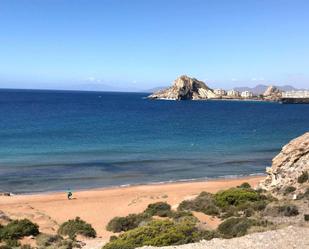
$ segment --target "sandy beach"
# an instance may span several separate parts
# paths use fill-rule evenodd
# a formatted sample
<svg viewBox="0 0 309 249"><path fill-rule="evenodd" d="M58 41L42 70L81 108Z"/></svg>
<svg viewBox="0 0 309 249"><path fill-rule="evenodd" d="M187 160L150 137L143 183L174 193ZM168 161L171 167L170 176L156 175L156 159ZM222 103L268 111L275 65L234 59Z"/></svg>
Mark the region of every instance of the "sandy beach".
<svg viewBox="0 0 309 249"><path fill-rule="evenodd" d="M209 181L177 183L154 185L146 185L116 188L87 190L74 193L74 199L69 201L66 197L66 193L51 193L31 195L19 195L8 197L0 196L0 210L12 218L27 218L39 224L41 232L50 233L56 233L59 224L67 220L78 216L93 225L102 240L107 241L112 233L105 230L105 227L109 220L116 216L124 216L133 213L137 213L142 211L146 208L148 204L160 201L165 201L175 207L183 200L192 198L197 195L202 191L215 192L219 190L239 185L244 182L249 182L252 186L256 186L263 176L254 176L245 178L213 180ZM203 217L200 215L199 219L205 219L211 225L216 225L217 220L209 220L209 217Z"/></svg>

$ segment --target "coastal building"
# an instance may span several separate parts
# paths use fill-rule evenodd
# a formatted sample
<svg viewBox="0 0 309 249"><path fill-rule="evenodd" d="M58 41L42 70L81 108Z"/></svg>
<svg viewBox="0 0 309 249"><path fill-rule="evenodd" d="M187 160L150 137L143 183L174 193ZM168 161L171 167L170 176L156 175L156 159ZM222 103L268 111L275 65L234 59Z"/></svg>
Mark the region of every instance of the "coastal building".
<svg viewBox="0 0 309 249"><path fill-rule="evenodd" d="M282 95L283 98L309 98L309 90L305 90L303 91L291 91L283 92Z"/></svg>
<svg viewBox="0 0 309 249"><path fill-rule="evenodd" d="M241 97L244 98L252 98L253 97L253 93L249 91L244 91L241 93Z"/></svg>
<svg viewBox="0 0 309 249"><path fill-rule="evenodd" d="M214 89L214 93L217 95L222 96L224 96L228 93L223 89Z"/></svg>
<svg viewBox="0 0 309 249"><path fill-rule="evenodd" d="M309 104L309 90L305 90L301 91L291 91L283 92L282 94L281 103L292 104Z"/></svg>
<svg viewBox="0 0 309 249"><path fill-rule="evenodd" d="M235 90L230 90L228 91L227 92L227 96L232 97L240 97L240 92Z"/></svg>

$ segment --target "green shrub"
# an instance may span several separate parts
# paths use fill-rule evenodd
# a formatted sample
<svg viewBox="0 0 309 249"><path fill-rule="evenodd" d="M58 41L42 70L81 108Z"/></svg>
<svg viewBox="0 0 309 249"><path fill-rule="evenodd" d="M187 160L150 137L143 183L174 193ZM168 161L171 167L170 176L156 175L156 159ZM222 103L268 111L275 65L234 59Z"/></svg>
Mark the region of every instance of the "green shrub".
<svg viewBox="0 0 309 249"><path fill-rule="evenodd" d="M177 219L184 217L193 217L193 214L191 212L187 211L174 211L172 212L171 213L170 218Z"/></svg>
<svg viewBox="0 0 309 249"><path fill-rule="evenodd" d="M267 192L266 191L266 190L259 187L255 190L255 191L260 194Z"/></svg>
<svg viewBox="0 0 309 249"><path fill-rule="evenodd" d="M198 241L201 240L212 240L213 238L217 238L221 235L215 230L199 230L199 237Z"/></svg>
<svg viewBox="0 0 309 249"><path fill-rule="evenodd" d="M21 244L20 249L33 249L30 245L26 244L22 245Z"/></svg>
<svg viewBox="0 0 309 249"><path fill-rule="evenodd" d="M168 203L164 202L156 202L158 203L149 204L144 213L149 215L151 216L155 216L166 217L170 216L171 211L171 207Z"/></svg>
<svg viewBox="0 0 309 249"><path fill-rule="evenodd" d="M38 249L65 249L80 248L80 245L75 240L69 239L63 239L61 236L57 235L56 235L41 234L36 237L36 243L38 247Z"/></svg>
<svg viewBox="0 0 309 249"><path fill-rule="evenodd" d="M118 237L114 235L112 235L111 237L110 235L110 240L108 241L113 241L117 239Z"/></svg>
<svg viewBox="0 0 309 249"><path fill-rule="evenodd" d="M302 172L302 174L298 177L297 181L299 181L297 182L301 184L307 182L309 179L309 175L307 171L306 171Z"/></svg>
<svg viewBox="0 0 309 249"><path fill-rule="evenodd" d="M192 200L188 200L184 201L179 205L178 210L186 210L197 211L202 212L208 215L218 216L224 219L234 216L252 216L256 211L260 211L264 209L269 201L270 201L268 197L258 192L253 190L248 183L243 183L242 185L236 188L232 188L227 190L218 192L214 195L206 192L202 192L198 197Z"/></svg>
<svg viewBox="0 0 309 249"><path fill-rule="evenodd" d="M33 236L35 236L39 234L39 229L38 225L31 222L31 221L27 219L23 219L21 220L16 220L12 221L5 226L1 228L0 233L0 239L4 240L19 239L25 236L35 235Z"/></svg>
<svg viewBox="0 0 309 249"><path fill-rule="evenodd" d="M91 225L82 220L78 217L77 216L74 220L70 220L66 222L65 222L59 227L58 232L59 235L68 236L72 239L74 239L76 235L82 235L86 237L90 237L95 238L96 236L96 232Z"/></svg>
<svg viewBox="0 0 309 249"><path fill-rule="evenodd" d="M147 245L156 246L160 246L177 245L189 243L194 242L201 240L204 236L208 239L213 236L210 232L201 232L196 228L194 223L186 222L181 223L177 223L167 220L156 220L158 221L153 221L143 227L139 227L129 231L122 234L116 239L114 239L104 246L103 249L132 249L143 246Z"/></svg>
<svg viewBox="0 0 309 249"><path fill-rule="evenodd" d="M222 217L226 217L224 218L235 216L241 216L250 217L254 215L256 211L261 211L265 209L267 205L267 201L263 200L258 200L260 201L250 202L245 202L241 204L236 207L234 206L230 206L225 208L226 213L223 214Z"/></svg>
<svg viewBox="0 0 309 249"><path fill-rule="evenodd" d="M146 225L149 221L153 221L150 214L156 213L155 214L160 216L172 218L174 221L179 222L187 221L196 223L198 220L191 212L185 211L175 211L169 210L170 206L163 205L156 203L149 205L148 209L144 213L136 214L130 214L124 217L115 217L111 220L109 222L106 227L107 230L117 233L124 231L128 231L138 227L142 225ZM163 210L162 207L163 206Z"/></svg>
<svg viewBox="0 0 309 249"><path fill-rule="evenodd" d="M227 190L221 191L215 194L214 198L215 198L216 205L222 208L227 208L232 205L232 206L236 206L236 207L247 202L253 202L258 201L262 198L261 197L258 193L253 190L249 189L237 188L232 188Z"/></svg>
<svg viewBox="0 0 309 249"><path fill-rule="evenodd" d="M267 207L264 212L264 215L269 216L295 216L299 214L297 207L294 205L286 204L282 205L282 204L280 205L271 205L267 206Z"/></svg>
<svg viewBox="0 0 309 249"><path fill-rule="evenodd" d="M226 219L232 217L238 217L240 216L238 208L235 207L235 206L231 206L227 208L226 207L224 212L220 214L220 218L222 219Z"/></svg>
<svg viewBox="0 0 309 249"><path fill-rule="evenodd" d="M172 220L179 223L180 222L188 222L195 223L195 224L199 221L191 212L187 211L172 211L170 216L168 217L170 218L174 219Z"/></svg>
<svg viewBox="0 0 309 249"><path fill-rule="evenodd" d="M222 236L222 237L227 238L237 237L245 235L250 227L256 224L256 221L251 219L245 218L229 218L223 222L218 226L218 230Z"/></svg>
<svg viewBox="0 0 309 249"><path fill-rule="evenodd" d="M294 205L282 205L284 206L279 206L279 213L282 213L283 215L288 217L293 216L297 216L299 213L298 208Z"/></svg>
<svg viewBox="0 0 309 249"><path fill-rule="evenodd" d="M290 186L286 187L284 191L284 195L287 195L295 191L297 189L293 186Z"/></svg>
<svg viewBox="0 0 309 249"><path fill-rule="evenodd" d="M180 211L193 211L202 212L208 215L218 215L220 214L220 210L215 204L214 199L214 195L210 193L206 192L203 192L193 200L186 200L180 203L178 207L179 212Z"/></svg>
<svg viewBox="0 0 309 249"><path fill-rule="evenodd" d="M244 211L244 216L246 217L250 217L254 215L255 211L252 209L248 209Z"/></svg>
<svg viewBox="0 0 309 249"><path fill-rule="evenodd" d="M225 219L231 217L238 217L242 216L246 217L250 217L254 215L256 211L260 211L264 210L267 204L267 202L263 200L259 200L261 201L251 202L245 202L237 206L232 206L234 205L228 206L223 209L225 211L219 216L223 219Z"/></svg>
<svg viewBox="0 0 309 249"><path fill-rule="evenodd" d="M7 245L0 245L0 249L11 249L13 248Z"/></svg>
<svg viewBox="0 0 309 249"><path fill-rule="evenodd" d="M53 246L51 247L53 248L47 248L50 249L66 249L81 248L81 247L75 240L67 239L63 239L63 240L57 243Z"/></svg>
<svg viewBox="0 0 309 249"><path fill-rule="evenodd" d="M217 206L213 204L208 204L210 205L205 206L205 208L204 208L200 211L208 215L214 216L218 216L220 214L220 210Z"/></svg>
<svg viewBox="0 0 309 249"><path fill-rule="evenodd" d="M45 247L43 248L50 246L59 242L62 241L62 237L58 235L51 235L45 234L41 234L36 237L36 244L40 247Z"/></svg>
<svg viewBox="0 0 309 249"><path fill-rule="evenodd" d="M251 189L251 185L247 182L242 183L239 187L239 188L250 189Z"/></svg>
<svg viewBox="0 0 309 249"><path fill-rule="evenodd" d="M151 218L148 214L144 213L140 214L129 214L128 216L124 217L116 217L109 221L106 228L108 231L117 232L127 231L135 228L139 226L142 222L149 221Z"/></svg>
<svg viewBox="0 0 309 249"><path fill-rule="evenodd" d="M257 211L261 211L265 209L268 203L268 201L264 200L261 200L251 203L251 207L255 210Z"/></svg>
<svg viewBox="0 0 309 249"><path fill-rule="evenodd" d="M200 208L196 207L195 202L196 198L195 200L185 200L180 203L177 208L178 211L200 211Z"/></svg>
<svg viewBox="0 0 309 249"><path fill-rule="evenodd" d="M304 214L304 219L305 221L309 221L309 214Z"/></svg>
<svg viewBox="0 0 309 249"><path fill-rule="evenodd" d="M10 247L19 247L20 245L19 241L16 239L4 239L5 244Z"/></svg>

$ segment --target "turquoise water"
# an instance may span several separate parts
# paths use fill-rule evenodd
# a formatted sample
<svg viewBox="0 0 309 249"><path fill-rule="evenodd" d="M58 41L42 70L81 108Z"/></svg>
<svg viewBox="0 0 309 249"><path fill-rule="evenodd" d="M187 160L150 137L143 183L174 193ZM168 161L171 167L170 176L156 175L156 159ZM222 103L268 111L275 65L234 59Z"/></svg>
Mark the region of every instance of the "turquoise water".
<svg viewBox="0 0 309 249"><path fill-rule="evenodd" d="M309 130L309 105L284 105L276 103L224 101L152 101L143 98L148 94L138 93L67 92L55 91L34 91L0 90L0 190L21 193L64 190L68 188L75 189L133 184L226 177L264 173L265 167L271 165L271 160L289 140Z"/></svg>

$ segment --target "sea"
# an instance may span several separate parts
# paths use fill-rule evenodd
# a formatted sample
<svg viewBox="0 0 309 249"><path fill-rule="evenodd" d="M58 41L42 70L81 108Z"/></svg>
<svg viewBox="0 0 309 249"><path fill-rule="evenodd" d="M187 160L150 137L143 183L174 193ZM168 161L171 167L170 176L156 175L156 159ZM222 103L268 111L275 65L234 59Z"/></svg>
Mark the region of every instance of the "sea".
<svg viewBox="0 0 309 249"><path fill-rule="evenodd" d="M271 165L272 158L280 152L282 146L294 138L309 130L309 105L294 105L265 102L249 101L157 101L146 99L147 93L94 92L21 90L0 90L0 191L12 192L16 194L76 190L103 187L109 187L184 181L201 181L217 178L228 178L264 174L266 167Z"/></svg>

